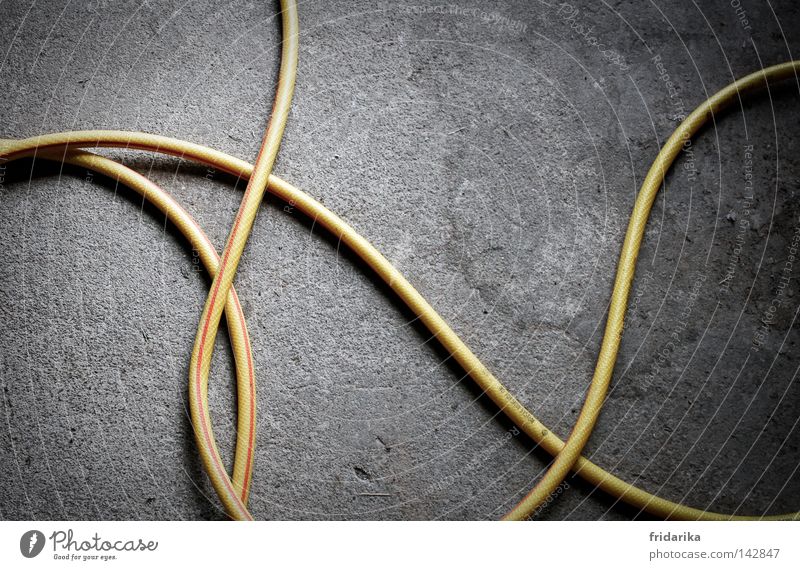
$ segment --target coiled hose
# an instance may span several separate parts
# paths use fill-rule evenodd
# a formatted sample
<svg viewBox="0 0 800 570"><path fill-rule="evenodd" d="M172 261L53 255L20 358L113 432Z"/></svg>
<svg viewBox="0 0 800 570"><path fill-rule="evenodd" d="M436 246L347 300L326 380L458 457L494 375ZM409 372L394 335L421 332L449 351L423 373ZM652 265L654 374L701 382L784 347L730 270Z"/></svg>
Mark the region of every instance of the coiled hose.
<svg viewBox="0 0 800 570"><path fill-rule="evenodd" d="M0 139L0 163L30 157L68 163L103 174L133 189L162 211L195 248L213 280L201 317L190 362L189 392L190 410L196 442L204 467L228 515L235 520L253 520L246 506L252 477L255 437L255 382L251 347L243 314L232 283L265 190L290 203L336 236L381 277L479 386L520 429L555 458L535 487L503 518L507 520L527 519L572 471L604 492L641 510L666 519L701 520L800 520L800 512L768 516L727 515L690 507L651 494L620 479L581 455L599 416L610 383L619 348L636 261L651 208L664 177L684 145L711 117L747 92L790 77L797 77L800 61L785 62L748 75L723 88L694 110L666 141L647 174L633 208L619 261L604 335L592 382L577 420L566 442L557 437L508 391L396 268L376 249L343 220L307 194L271 174L289 112L296 76L299 25L295 0L281 0L283 40L279 79L272 114L260 151L253 165L221 152L197 144L149 133L99 130L56 133L19 140ZM249 180L243 199L221 256L217 252L196 222L169 194L144 176L115 161L81 149L102 147L146 150L192 160ZM208 378L214 342L223 311L226 316L237 376L237 436L232 477L225 471L214 437L207 399Z"/></svg>

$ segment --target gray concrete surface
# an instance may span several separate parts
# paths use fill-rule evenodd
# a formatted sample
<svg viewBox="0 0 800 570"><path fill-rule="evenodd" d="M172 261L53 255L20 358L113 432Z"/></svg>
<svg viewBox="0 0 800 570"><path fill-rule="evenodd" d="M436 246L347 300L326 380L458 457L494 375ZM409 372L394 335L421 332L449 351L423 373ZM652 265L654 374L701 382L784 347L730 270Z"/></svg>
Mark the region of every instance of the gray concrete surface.
<svg viewBox="0 0 800 570"><path fill-rule="evenodd" d="M498 4L461 0L450 4L375 2L302 2L300 63L295 102L275 172L322 200L378 246L409 278L517 396L560 435L567 436L590 380L627 215L647 167L682 115L733 78L800 53L800 8L793 2L742 1L746 26L729 2L586 2L568 6L520 1ZM195 270L191 251L158 214L125 189L82 171L26 162L4 168L0 188L0 385L0 517L7 519L215 519L224 518L196 456L186 409L187 360L209 280ZM676 500L733 513L772 513L799 509L798 263L784 271L800 221L800 102L796 83L744 102L703 132L677 164L655 206L643 248L628 324L611 394L586 454L625 479ZM258 449L251 504L256 517L272 519L483 519L500 517L536 480L549 460L511 427L363 266L311 223L269 198L261 211L236 281L252 336L259 391ZM153 2L0 1L0 137L20 137L65 129L116 128L164 133L253 159L270 109L279 55L276 2ZM178 196L216 243L222 245L242 193L230 179L202 168L146 155L115 153ZM628 519L643 516L572 478L568 489L539 516L544 519ZM211 395L215 424L225 459L232 458L235 403L230 353L222 335L214 361ZM752 144L752 190L745 185ZM677 87L670 95L664 73Z"/></svg>

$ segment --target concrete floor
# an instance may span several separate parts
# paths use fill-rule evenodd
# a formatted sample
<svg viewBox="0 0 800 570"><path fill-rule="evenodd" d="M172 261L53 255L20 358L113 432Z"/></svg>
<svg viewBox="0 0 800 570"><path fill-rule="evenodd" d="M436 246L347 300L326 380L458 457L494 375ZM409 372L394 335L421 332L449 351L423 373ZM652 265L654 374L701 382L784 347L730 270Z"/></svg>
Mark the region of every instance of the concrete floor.
<svg viewBox="0 0 800 570"><path fill-rule="evenodd" d="M800 6L790 1L743 1L746 26L730 3L619 1L569 6L519 0L490 9L485 2L461 0L451 4L398 4L394 2L302 2L300 63L295 103L275 171L339 213L395 263L519 398L562 437L568 434L592 374L618 253L635 192L661 144L686 112L733 78L800 53ZM0 340L0 518L11 519L224 519L198 460L185 408L188 358L209 280L196 270L191 249L130 191L82 171L26 162L0 170ZM800 264L786 265L800 221L800 97L791 81L719 118L684 153L655 206L643 248L613 390L586 452L595 462L655 493L700 507L754 514L800 510L799 335ZM258 447L251 510L265 519L496 519L530 488L549 461L503 419L363 266L308 221L268 199L257 221L236 281L252 336L259 391ZM252 161L270 110L279 56L277 5L269 2L23 1L0 1L0 137L18 137L70 129L107 128L150 131L204 143ZM221 247L243 190L226 177L179 161L132 152L121 156L176 195ZM540 514L541 519L628 519L643 516L574 478L569 489ZM222 334L213 366L211 399L222 455L230 461L235 421L230 351ZM752 189L745 182L752 161Z"/></svg>

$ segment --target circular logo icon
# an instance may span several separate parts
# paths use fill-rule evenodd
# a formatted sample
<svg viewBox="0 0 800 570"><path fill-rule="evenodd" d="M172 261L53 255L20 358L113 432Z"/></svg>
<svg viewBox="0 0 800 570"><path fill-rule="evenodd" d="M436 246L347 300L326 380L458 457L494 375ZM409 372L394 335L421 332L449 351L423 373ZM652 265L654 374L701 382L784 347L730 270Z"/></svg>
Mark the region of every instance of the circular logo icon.
<svg viewBox="0 0 800 570"><path fill-rule="evenodd" d="M23 556L27 558L32 558L38 555L43 550L45 543L45 538L43 532L36 530L30 530L23 534L20 540L20 550Z"/></svg>

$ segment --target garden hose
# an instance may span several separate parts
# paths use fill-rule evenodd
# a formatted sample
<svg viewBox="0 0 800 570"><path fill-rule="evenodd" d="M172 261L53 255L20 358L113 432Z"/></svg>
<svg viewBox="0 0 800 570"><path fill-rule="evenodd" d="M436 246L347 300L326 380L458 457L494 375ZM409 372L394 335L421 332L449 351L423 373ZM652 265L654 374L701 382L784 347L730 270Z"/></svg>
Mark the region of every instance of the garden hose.
<svg viewBox="0 0 800 570"><path fill-rule="evenodd" d="M787 62L750 74L719 91L690 114L668 139L649 170L636 199L621 252L605 330L595 372L578 419L565 443L532 415L483 364L431 306L387 259L354 229L312 197L275 176L271 172L289 112L296 74L299 28L295 1L281 0L283 35L281 68L272 115L255 165L207 147L163 136L138 132L96 130L58 133L17 140L0 139L0 163L28 157L65 162L101 173L135 190L164 213L195 248L213 280L199 324L189 370L189 405L197 445L204 467L228 515L235 519L252 520L247 508L255 443L255 382L250 343L241 306L231 283L265 191L292 205L324 227L369 265L412 311L461 367L520 429L555 458L533 490L503 518L513 520L528 519L572 471L602 491L641 510L666 519L703 520L800 520L800 512L767 516L728 515L690 507L651 494L614 476L581 455L596 423L608 389L618 352L636 261L651 208L665 175L685 144L713 116L746 92L794 76L800 71L800 61ZM84 150L101 147L145 150L167 154L201 163L249 180L242 202L221 256L187 212L163 190L147 178L120 163ZM226 315L237 375L237 435L232 477L226 472L214 439L207 397L209 367L214 342L223 310Z"/></svg>

